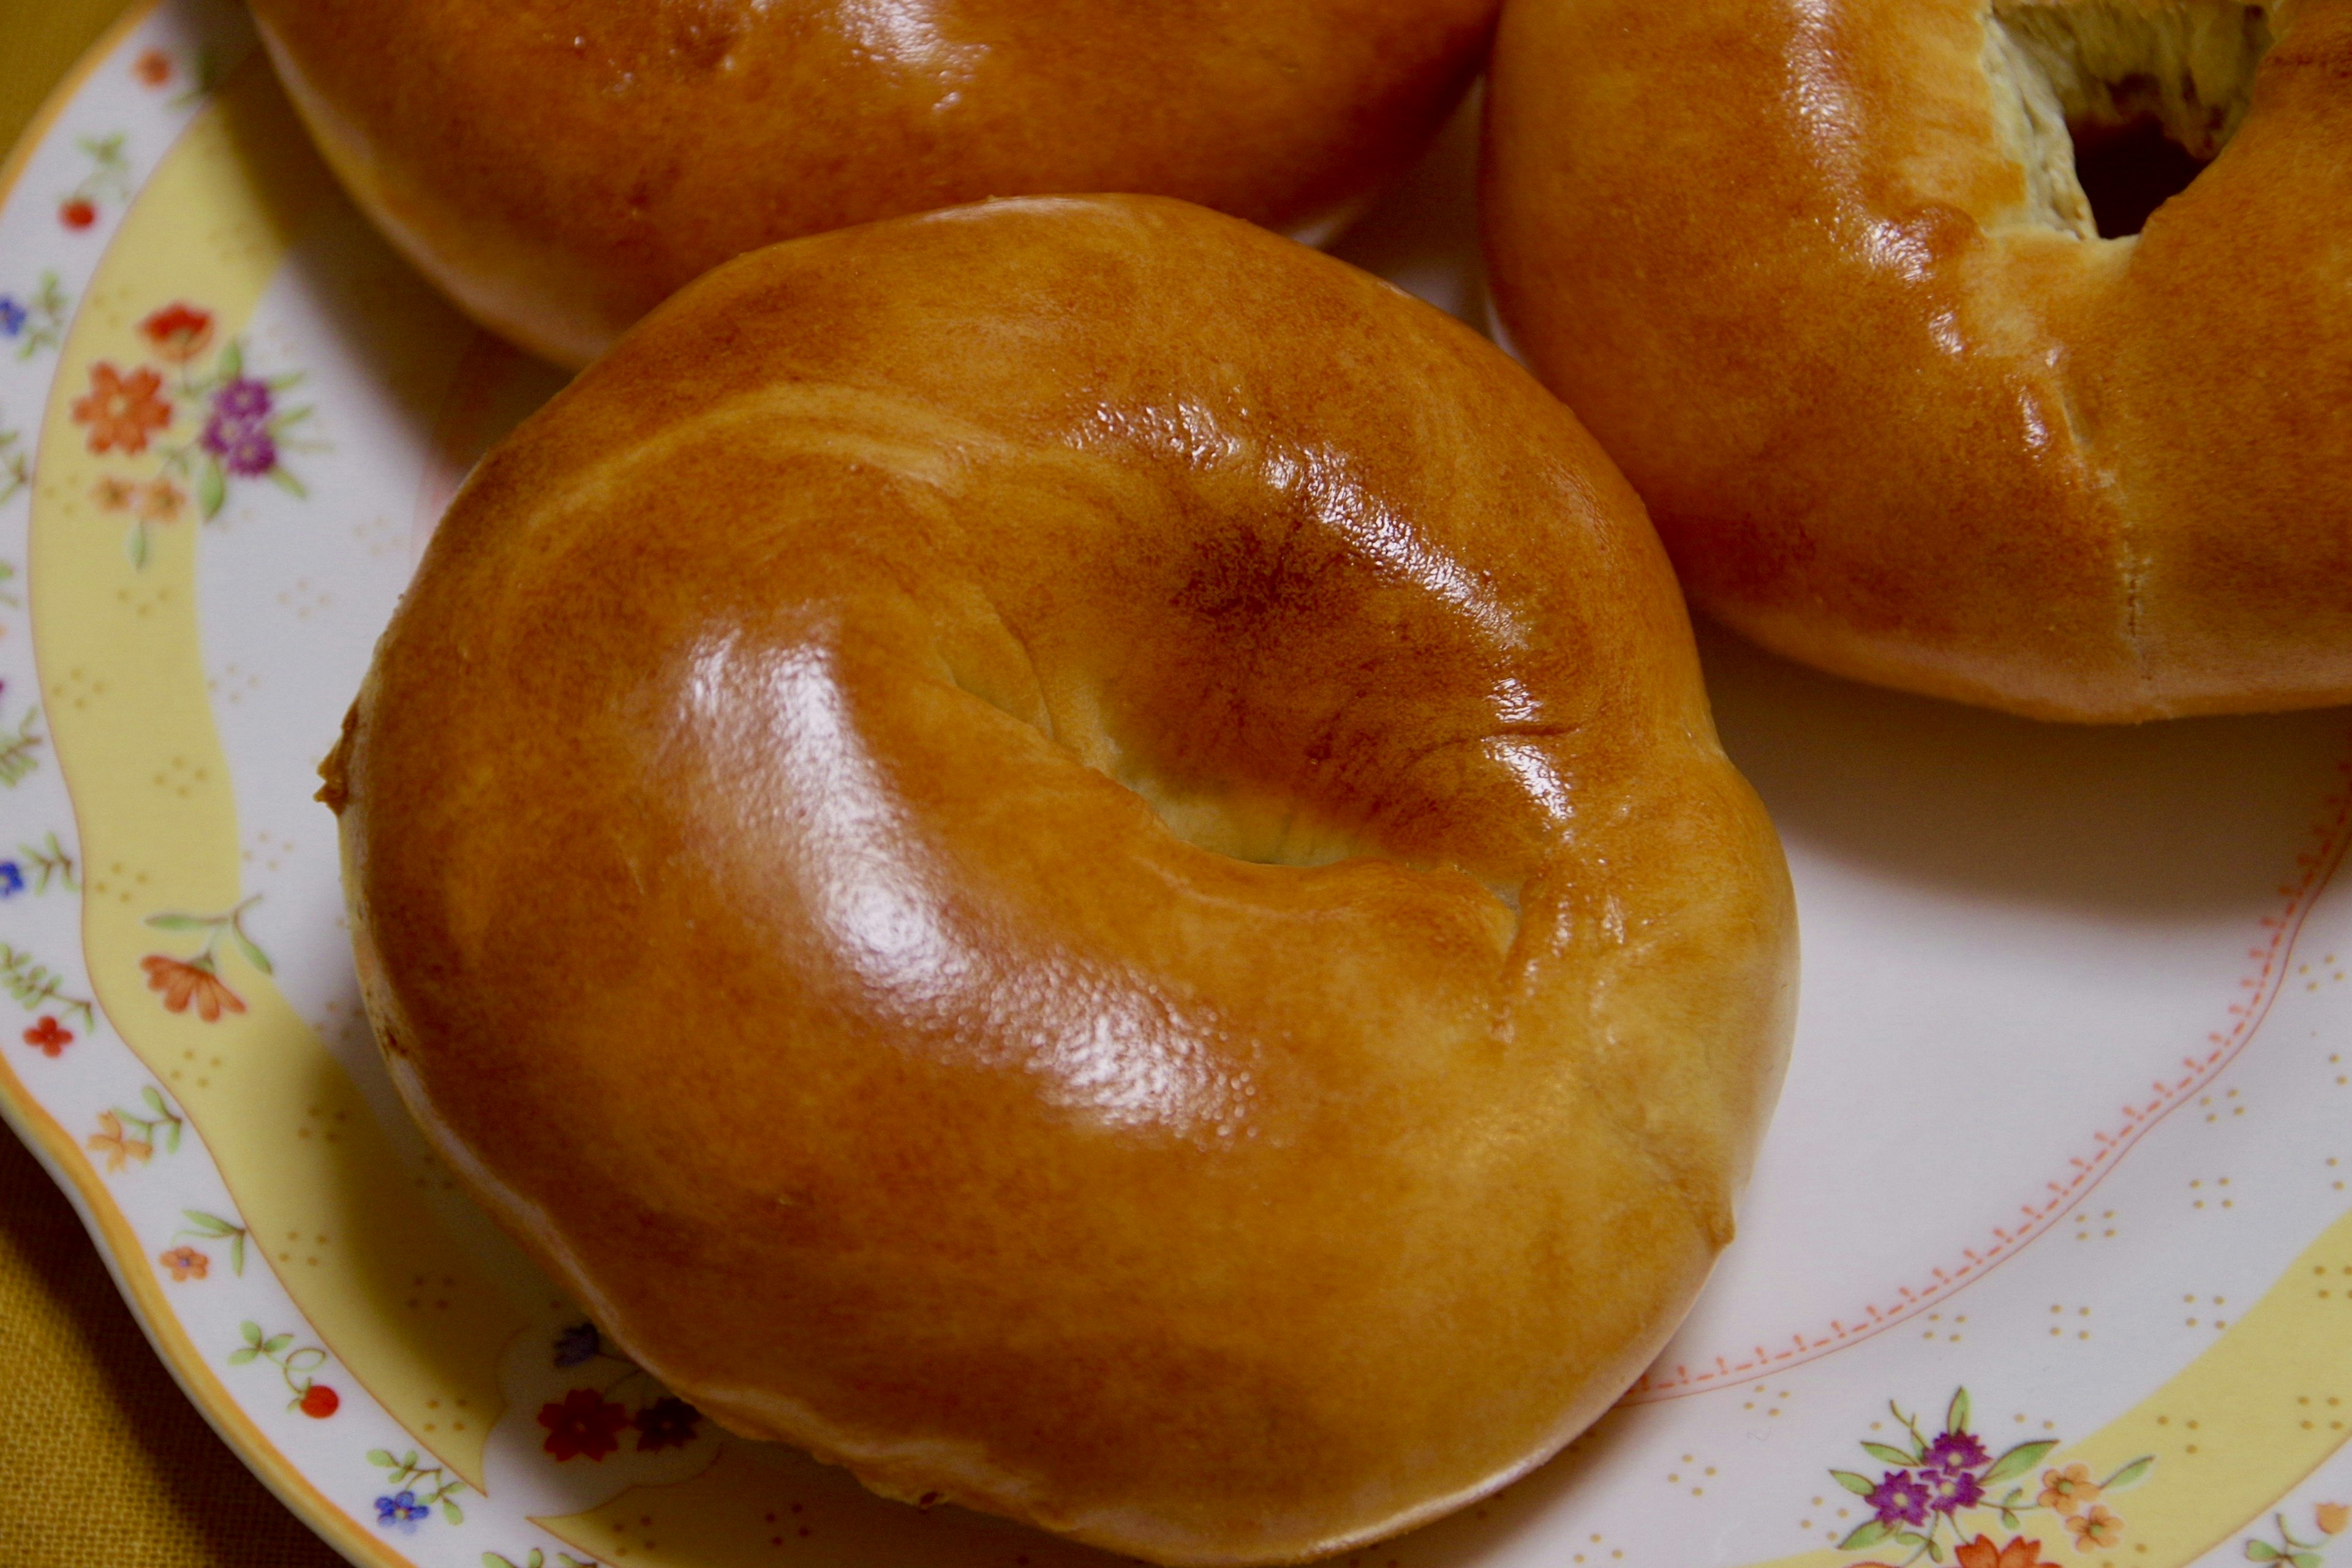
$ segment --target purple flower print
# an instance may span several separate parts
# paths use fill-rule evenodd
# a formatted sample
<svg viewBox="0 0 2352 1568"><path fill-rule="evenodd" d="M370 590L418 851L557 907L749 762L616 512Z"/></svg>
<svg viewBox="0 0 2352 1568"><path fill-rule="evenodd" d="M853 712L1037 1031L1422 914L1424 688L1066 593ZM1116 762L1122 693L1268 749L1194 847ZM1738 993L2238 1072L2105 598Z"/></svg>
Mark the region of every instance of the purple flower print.
<svg viewBox="0 0 2352 1568"><path fill-rule="evenodd" d="M1924 1523L1934 1500L1927 1486L1906 1469L1883 1473L1881 1484L1864 1498L1876 1511L1877 1521L1889 1527L1899 1525L1917 1526Z"/></svg>
<svg viewBox="0 0 2352 1568"><path fill-rule="evenodd" d="M0 295L0 334L13 339L20 334L29 316L28 309L13 296Z"/></svg>
<svg viewBox="0 0 2352 1568"><path fill-rule="evenodd" d="M215 415L207 422L200 440L205 449L217 458L230 474L249 478L266 476L277 466L278 454L273 437L259 425L235 425Z"/></svg>
<svg viewBox="0 0 2352 1568"><path fill-rule="evenodd" d="M554 1343L553 1364L558 1368L567 1368L580 1364L602 1353L600 1335L593 1323L583 1321L565 1328L558 1336Z"/></svg>
<svg viewBox="0 0 2352 1568"><path fill-rule="evenodd" d="M200 438L201 444L232 475L249 478L268 475L278 464L278 450L267 423L274 409L274 395L265 381L240 375L226 383L212 395L210 414Z"/></svg>
<svg viewBox="0 0 2352 1568"><path fill-rule="evenodd" d="M213 413L216 417L232 423L251 424L266 420L274 410L274 398L268 383L257 378L238 375L213 393Z"/></svg>
<svg viewBox="0 0 2352 1568"><path fill-rule="evenodd" d="M1928 1468L1957 1472L1975 1469L1987 1464L1990 1456L1981 1441L1975 1435L1962 1431L1947 1431L1932 1440L1927 1446L1926 1464Z"/></svg>
<svg viewBox="0 0 2352 1568"><path fill-rule="evenodd" d="M0 899L6 899L23 891L25 887L25 879L20 865L15 859L0 861Z"/></svg>
<svg viewBox="0 0 2352 1568"><path fill-rule="evenodd" d="M642 1452L681 1447L694 1441L700 1415L696 1407L675 1396L664 1396L636 1412L630 1424L638 1431L636 1448Z"/></svg>
<svg viewBox="0 0 2352 1568"><path fill-rule="evenodd" d="M1929 1494L1929 1506L1936 1511L1949 1516L1961 1510L1977 1506L1983 1495L1983 1488L1976 1476L1965 1470L1928 1469L1921 1478Z"/></svg>

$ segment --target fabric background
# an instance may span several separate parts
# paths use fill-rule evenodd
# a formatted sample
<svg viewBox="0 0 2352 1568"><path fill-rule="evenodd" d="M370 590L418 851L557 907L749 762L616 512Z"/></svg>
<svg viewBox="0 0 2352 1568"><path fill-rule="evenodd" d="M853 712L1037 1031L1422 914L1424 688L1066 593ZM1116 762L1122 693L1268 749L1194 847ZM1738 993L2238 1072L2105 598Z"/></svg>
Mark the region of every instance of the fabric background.
<svg viewBox="0 0 2352 1568"><path fill-rule="evenodd" d="M142 1335L74 1212L33 1156L0 1130L0 1568L338 1568L342 1561L255 1480L185 1399ZM123 0L0 0L0 147L10 146L75 60L123 9Z"/></svg>

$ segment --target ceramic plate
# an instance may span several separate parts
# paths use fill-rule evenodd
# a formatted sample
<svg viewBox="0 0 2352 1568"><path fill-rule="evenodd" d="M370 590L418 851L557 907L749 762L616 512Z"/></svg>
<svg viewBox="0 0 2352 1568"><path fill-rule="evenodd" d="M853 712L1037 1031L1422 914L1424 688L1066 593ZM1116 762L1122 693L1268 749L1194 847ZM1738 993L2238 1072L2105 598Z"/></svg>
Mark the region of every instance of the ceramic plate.
<svg viewBox="0 0 2352 1568"><path fill-rule="evenodd" d="M463 324L373 236L320 166L233 7L170 0L126 20L61 93L8 167L0 245L0 1105L76 1202L159 1350L196 1404L278 1495L356 1563L457 1568L603 1564L1042 1565L1104 1558L988 1519L890 1505L793 1452L731 1439L626 1362L460 1201L404 1121L368 1042L340 910L332 821L311 792L376 636L451 490L481 448L555 388L557 377ZM1346 1560L1380 1568L1576 1564L2127 1568L2336 1557L2352 1493L2352 1228L2345 1187L2352 1153L2352 902L2331 886L2347 832L2346 719L2336 712L2093 731L2036 726L1829 681L1711 637L1708 669L1725 736L1786 835L1807 944L1801 1026L1786 1094L1733 1246L1693 1318L1622 1405L1560 1459L1455 1519ZM1477 316L1466 122L1338 248L1465 315Z"/></svg>

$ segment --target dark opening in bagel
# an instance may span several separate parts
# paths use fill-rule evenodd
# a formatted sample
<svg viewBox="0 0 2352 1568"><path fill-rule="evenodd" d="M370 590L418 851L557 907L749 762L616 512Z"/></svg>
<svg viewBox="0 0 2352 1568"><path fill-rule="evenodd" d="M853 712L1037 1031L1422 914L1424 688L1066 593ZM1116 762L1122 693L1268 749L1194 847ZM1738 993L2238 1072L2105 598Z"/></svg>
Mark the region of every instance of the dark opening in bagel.
<svg viewBox="0 0 2352 1568"><path fill-rule="evenodd" d="M2039 218L2083 238L2137 235L2159 205L2186 188L2227 143L2249 108L2255 68L2276 38L2270 5L2216 0L2004 0L1990 12L1987 67L2002 93Z"/></svg>
<svg viewBox="0 0 2352 1568"><path fill-rule="evenodd" d="M2208 163L2168 136L2161 121L2147 116L2119 128L2095 125L2069 126L2074 140L2075 171L2101 238L2113 238L2137 234L2158 207L2188 186Z"/></svg>

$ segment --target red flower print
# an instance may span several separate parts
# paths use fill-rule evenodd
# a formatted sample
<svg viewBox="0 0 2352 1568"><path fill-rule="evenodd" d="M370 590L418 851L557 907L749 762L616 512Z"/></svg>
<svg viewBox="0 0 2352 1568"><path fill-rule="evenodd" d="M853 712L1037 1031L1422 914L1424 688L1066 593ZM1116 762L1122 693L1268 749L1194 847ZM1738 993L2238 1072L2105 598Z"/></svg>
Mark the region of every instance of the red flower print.
<svg viewBox="0 0 2352 1568"><path fill-rule="evenodd" d="M91 369L91 391L70 405L73 420L89 426L88 447L95 455L118 448L129 455L145 451L150 432L167 427L173 416L170 404L161 395L163 379L155 370L142 365L125 377L108 363L100 362Z"/></svg>
<svg viewBox="0 0 2352 1568"><path fill-rule="evenodd" d="M87 198L75 196L62 202L58 210L59 220L68 229L78 231L88 229L95 223L98 214L95 205Z"/></svg>
<svg viewBox="0 0 2352 1568"><path fill-rule="evenodd" d="M674 1396L666 1396L639 1410L631 1422L637 1431L636 1449L642 1452L685 1446L694 1441L700 1413L688 1402Z"/></svg>
<svg viewBox="0 0 2352 1568"><path fill-rule="evenodd" d="M159 1261L169 1268L175 1282L184 1282L192 1279L202 1281L208 1274L209 1261L207 1255L191 1247L184 1245L160 1255Z"/></svg>
<svg viewBox="0 0 2352 1568"><path fill-rule="evenodd" d="M2041 1542L2014 1538L2005 1546L1996 1547L1988 1536L1980 1534L1971 1542L1956 1544L1955 1552L1959 1568L2057 1568L2041 1558Z"/></svg>
<svg viewBox="0 0 2352 1568"><path fill-rule="evenodd" d="M77 1037L61 1026L54 1016L43 1015L38 1017L34 1025L23 1031L23 1038L26 1044L38 1049L46 1056L55 1059Z"/></svg>
<svg viewBox="0 0 2352 1568"><path fill-rule="evenodd" d="M181 301L173 303L154 312L140 323L140 331L151 343L157 355L169 363L184 364L197 357L212 341L214 327L213 313Z"/></svg>
<svg viewBox="0 0 2352 1568"><path fill-rule="evenodd" d="M536 1418L550 1432L543 1445L545 1451L561 1462L583 1456L599 1461L618 1447L618 1434L631 1424L630 1413L621 1405L607 1400L593 1389L576 1388L569 1392L562 1402L544 1405Z"/></svg>
<svg viewBox="0 0 2352 1568"><path fill-rule="evenodd" d="M152 953L141 960L151 990L163 994L164 1007L174 1014L186 1012L193 1002L203 1022L216 1022L224 1012L242 1014L247 1009L240 998L214 973L207 959L183 961Z"/></svg>
<svg viewBox="0 0 2352 1568"><path fill-rule="evenodd" d="M308 1386L299 1398L298 1406L304 1415L315 1419L324 1419L334 1415L340 1406L340 1397L334 1389L324 1384L313 1383Z"/></svg>
<svg viewBox="0 0 2352 1568"><path fill-rule="evenodd" d="M169 82L173 73L173 65L170 58L163 49L151 47L142 51L133 62L132 70L135 77L142 84L150 88L159 88Z"/></svg>

